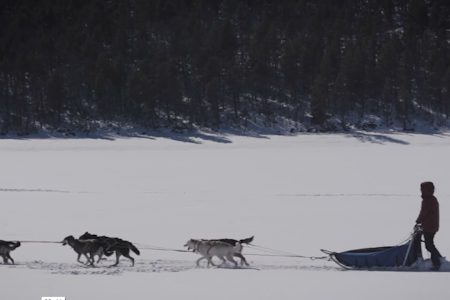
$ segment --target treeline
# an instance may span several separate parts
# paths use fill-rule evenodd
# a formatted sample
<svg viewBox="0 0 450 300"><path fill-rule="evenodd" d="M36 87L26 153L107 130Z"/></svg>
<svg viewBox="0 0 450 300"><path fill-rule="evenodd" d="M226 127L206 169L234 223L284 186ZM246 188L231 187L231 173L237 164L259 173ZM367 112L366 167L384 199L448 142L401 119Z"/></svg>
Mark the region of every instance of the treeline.
<svg viewBox="0 0 450 300"><path fill-rule="evenodd" d="M399 119L407 130L417 116L436 123L445 122L450 113L450 59L449 54L450 2L446 0L181 0L0 0L0 134L16 131L25 134L68 126L88 131L112 122L136 124L152 128L163 126L181 129L190 129L198 127L219 128L233 125L243 126L256 118L269 128L281 120L326 128L345 127L351 123L361 127L368 116L377 116L387 127Z"/></svg>

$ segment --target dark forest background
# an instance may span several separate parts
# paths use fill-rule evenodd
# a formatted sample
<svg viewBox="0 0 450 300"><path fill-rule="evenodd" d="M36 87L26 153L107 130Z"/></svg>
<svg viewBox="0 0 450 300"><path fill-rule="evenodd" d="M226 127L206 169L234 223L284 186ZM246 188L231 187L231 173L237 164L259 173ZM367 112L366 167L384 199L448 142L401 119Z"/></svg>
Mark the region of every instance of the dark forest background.
<svg viewBox="0 0 450 300"><path fill-rule="evenodd" d="M246 0L63 0L2 0L0 4L0 134L12 133L27 134L62 128L71 128L88 132L109 124L131 124L152 129L166 127L181 131L202 128L218 129L234 127L245 128L252 122L260 122L261 126L272 127L282 122L329 130L374 126L374 119L384 126L399 124L406 130L413 130L418 119L436 126L445 126L450 113L450 0Z"/></svg>

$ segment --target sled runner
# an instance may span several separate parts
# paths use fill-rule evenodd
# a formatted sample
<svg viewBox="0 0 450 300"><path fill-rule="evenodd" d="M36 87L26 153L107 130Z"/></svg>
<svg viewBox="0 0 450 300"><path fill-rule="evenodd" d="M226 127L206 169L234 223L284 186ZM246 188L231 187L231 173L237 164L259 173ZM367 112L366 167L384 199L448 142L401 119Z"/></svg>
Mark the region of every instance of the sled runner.
<svg viewBox="0 0 450 300"><path fill-rule="evenodd" d="M420 237L421 228L416 226L409 239L403 244L397 246L377 247L345 251L346 252L333 252L321 249L321 251L329 255L332 260L342 267L348 269L360 269L383 268L406 266L411 266L418 258L422 256L420 245L420 241L415 243L416 239Z"/></svg>

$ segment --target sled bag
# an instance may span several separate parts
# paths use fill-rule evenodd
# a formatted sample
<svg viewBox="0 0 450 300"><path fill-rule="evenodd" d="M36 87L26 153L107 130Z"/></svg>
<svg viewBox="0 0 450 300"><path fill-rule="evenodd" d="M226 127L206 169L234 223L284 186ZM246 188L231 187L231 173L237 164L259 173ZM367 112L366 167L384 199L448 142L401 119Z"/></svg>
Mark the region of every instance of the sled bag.
<svg viewBox="0 0 450 300"><path fill-rule="evenodd" d="M411 241L399 246L369 248L346 251L347 252L334 253L334 258L340 263L346 266L356 268L388 267L397 267L403 265L409 246L412 241ZM414 263L417 257L413 246L411 248L405 265L409 266Z"/></svg>

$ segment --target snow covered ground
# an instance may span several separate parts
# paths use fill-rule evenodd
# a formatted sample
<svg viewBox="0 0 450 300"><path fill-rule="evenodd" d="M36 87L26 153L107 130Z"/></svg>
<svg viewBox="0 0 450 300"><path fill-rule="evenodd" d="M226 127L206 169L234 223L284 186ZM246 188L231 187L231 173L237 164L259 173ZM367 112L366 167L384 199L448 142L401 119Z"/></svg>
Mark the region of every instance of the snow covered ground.
<svg viewBox="0 0 450 300"><path fill-rule="evenodd" d="M27 241L61 241L68 235L79 236L87 231L101 235L117 236L137 244L181 250L189 238L246 238L255 235L254 244L306 256L322 256L320 249L340 251L372 246L395 245L403 241L411 231L420 208L420 182L429 180L435 183L441 210L441 228L434 241L444 257L450 253L450 158L450 134L396 134L359 132L350 134L246 137L221 135L178 136L151 138L48 139L0 139L0 197L1 204L0 239ZM441 272L425 272L426 267L420 268L423 272L400 272L346 271L329 261L287 257L255 256L262 253L246 247L243 253L251 265L247 268L195 268L197 254L142 249L134 267L124 258L116 268L107 267L114 262L112 256L95 268L88 268L76 262L76 253L67 246L55 243L24 243L11 254L17 265L0 265L1 299L39 299L43 296L65 296L67 300L104 299L320 299L448 299L449 266L445 265Z"/></svg>

